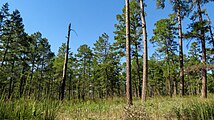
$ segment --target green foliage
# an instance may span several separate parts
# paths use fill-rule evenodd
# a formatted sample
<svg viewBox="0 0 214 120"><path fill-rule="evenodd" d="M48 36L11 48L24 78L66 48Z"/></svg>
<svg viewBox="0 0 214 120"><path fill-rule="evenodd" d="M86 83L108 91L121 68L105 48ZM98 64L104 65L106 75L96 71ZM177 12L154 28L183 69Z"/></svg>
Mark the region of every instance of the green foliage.
<svg viewBox="0 0 214 120"><path fill-rule="evenodd" d="M205 119L210 120L208 119L213 119L213 96L214 95L210 94L209 99L205 100L202 99L197 96L187 96L182 98L178 97L171 98L169 97L156 97L158 96L149 99L143 107L145 112L150 116L150 119L155 119L153 120L160 119L186 119L184 120L188 119L192 120L193 119ZM139 101L135 101L135 105L138 106L138 109L143 106L138 105L141 103Z"/></svg>
<svg viewBox="0 0 214 120"><path fill-rule="evenodd" d="M4 93L3 97L12 98L16 98L24 96L31 96L33 93L38 99L41 95L40 92L36 92L42 90L46 91L46 95L48 90L43 87L48 87L49 80L47 81L50 76L50 68L54 54L51 52L49 43L46 38L42 38L42 34L38 32L31 35L25 33L23 21L19 11L15 9L11 14L9 11L9 5L6 3L0 11L1 20L0 29L0 52L1 70L0 74L1 86L1 93L5 92Z"/></svg>
<svg viewBox="0 0 214 120"><path fill-rule="evenodd" d="M214 113L214 105L213 103L209 103L205 102L206 103L194 102L196 103L189 104L184 106L184 105L182 106L173 108L174 113L176 113L177 120L178 119L188 119L192 120L194 119L209 120L213 120L214 118L213 111Z"/></svg>
<svg viewBox="0 0 214 120"><path fill-rule="evenodd" d="M57 113L59 109L59 105L60 106L58 102L50 101L39 101L29 100L19 99L21 100L13 101L7 101L1 100L0 103L0 119L6 119L15 120L26 119L31 120L29 119L39 120L43 119L48 120L52 120L56 119Z"/></svg>
<svg viewBox="0 0 214 120"><path fill-rule="evenodd" d="M142 46L140 44L142 33L142 27L140 15L140 8L136 0L131 0L130 5L130 30L131 44L131 48L133 48L131 52L132 54L132 56L136 56L138 53L142 48ZM118 23L116 24L115 25L116 30L114 31L115 35L114 40L115 38L115 42L113 44L115 50L117 50L121 57L124 57L125 55L125 48L126 34L125 29L126 31L126 26L125 19L126 21L125 12L125 5L122 11L123 13L116 16Z"/></svg>

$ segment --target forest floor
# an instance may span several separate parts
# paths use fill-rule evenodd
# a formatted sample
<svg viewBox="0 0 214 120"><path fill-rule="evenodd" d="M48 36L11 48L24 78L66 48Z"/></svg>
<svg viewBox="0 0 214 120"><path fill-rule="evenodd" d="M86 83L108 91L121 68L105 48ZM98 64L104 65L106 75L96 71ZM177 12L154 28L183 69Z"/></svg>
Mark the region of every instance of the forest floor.
<svg viewBox="0 0 214 120"><path fill-rule="evenodd" d="M123 98L113 98L98 100L94 101L90 100L84 102L74 101L75 100L69 101L62 101L64 102L45 100L39 101L22 99L13 101L3 100L0 101L0 119L7 119L11 120L22 119L39 119L37 120L45 119L54 120L52 119L63 120L121 120L126 119L130 120L135 119L146 119L144 120L152 119L156 120L161 119L159 120L170 119L199 119L210 120L208 119L214 120L214 94L209 94L208 99L201 99L200 96L171 97L150 97L144 105L142 105L140 99L134 99L134 105L129 108L126 104L126 100Z"/></svg>

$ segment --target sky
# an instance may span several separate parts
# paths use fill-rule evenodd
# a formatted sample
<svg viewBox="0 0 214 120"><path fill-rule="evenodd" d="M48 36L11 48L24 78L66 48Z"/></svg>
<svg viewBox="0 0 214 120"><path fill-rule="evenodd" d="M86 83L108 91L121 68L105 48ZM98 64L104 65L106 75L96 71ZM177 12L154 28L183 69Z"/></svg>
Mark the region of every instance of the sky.
<svg viewBox="0 0 214 120"><path fill-rule="evenodd" d="M72 29L76 31L77 35L72 31L70 41L70 51L76 53L77 49L80 45L87 44L92 47L96 40L105 32L110 36L110 42L114 42L114 34L115 28L114 26L117 22L116 15L122 13L122 9L125 4L125 0L0 0L0 6L7 2L9 3L9 7L11 11L18 9L20 12L25 26L25 30L28 34L32 34L35 32L41 32L43 36L48 39L51 46L51 50L57 54L59 48L62 44L66 42L66 38L67 34L68 24L71 23ZM171 5L168 2L166 5L166 9L162 10L157 9L156 5L155 0L146 0L147 8L146 6L145 10L147 14L146 18L148 35L148 40L153 36L154 23L158 20L168 17L168 14L172 13ZM207 8L211 21L214 21L214 13L212 7L214 7L214 3L211 3L203 7ZM149 51L148 51L150 56L155 50L152 44L148 43ZM184 21L184 32L187 25ZM184 53L188 50L184 48Z"/></svg>

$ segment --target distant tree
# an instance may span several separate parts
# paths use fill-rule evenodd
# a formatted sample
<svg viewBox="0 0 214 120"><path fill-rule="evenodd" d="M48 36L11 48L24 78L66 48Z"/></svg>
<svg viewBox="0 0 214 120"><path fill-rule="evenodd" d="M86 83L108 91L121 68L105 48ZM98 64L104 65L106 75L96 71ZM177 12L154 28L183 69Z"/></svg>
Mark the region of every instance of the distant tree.
<svg viewBox="0 0 214 120"><path fill-rule="evenodd" d="M176 20L178 24L178 30L179 46L179 57L180 67L179 65L180 69L180 95L183 96L184 94L184 76L183 59L183 40L182 23L182 19L189 14L190 11L189 7L190 7L189 1L183 0L169 0L172 5L174 13L176 14L177 18ZM165 6L165 0L157 0L157 4L158 8L164 8Z"/></svg>
<svg viewBox="0 0 214 120"><path fill-rule="evenodd" d="M141 97L142 87L142 75L140 74L141 70L139 58L141 55L142 45L140 44L142 39L141 40L142 32L142 28L140 14L140 6L139 6L137 1L135 0L131 0L129 4L130 4L130 38L132 41L130 42L130 46L131 50L130 51L131 55L134 59L131 60L136 63L132 69L137 72L134 74L132 73L133 78L132 79L133 83L135 83L136 87L135 86L136 92L136 96L137 96ZM119 54L121 58L125 56L125 52L126 36L126 7L125 5L122 11L124 12L122 14L118 14L117 17L118 23L116 24L115 25L116 30L114 31L115 35L115 42L113 43L113 47L118 54ZM135 76L137 77L134 77Z"/></svg>
<svg viewBox="0 0 214 120"><path fill-rule="evenodd" d="M165 90L164 85L165 85L164 80L164 75L163 77L164 71L164 61L160 60L162 59L157 58L158 53L154 53L148 62L148 64L150 67L148 69L148 87L151 89L148 89L150 94L150 96L159 95L157 96L163 95L165 94Z"/></svg>
<svg viewBox="0 0 214 120"><path fill-rule="evenodd" d="M151 39L150 41L156 46L158 47L158 52L163 53L165 56L166 54L167 70L167 89L168 95L171 95L171 72L170 68L171 64L171 60L174 61L173 58L174 54L175 56L175 52L177 49L177 44L174 40L175 36L174 35L175 31L174 27L175 23L173 22L171 18L165 18L167 19L162 19L156 22L155 24L156 28L153 31L154 35Z"/></svg>
<svg viewBox="0 0 214 120"><path fill-rule="evenodd" d="M193 24L192 22L189 26L191 29L188 34L188 37L191 38L195 38L199 40L200 40L201 44L202 52L202 61L201 61L204 66L208 65L206 63L206 32L208 32L207 25L207 20L205 20L204 21L203 16L205 12L205 11L201 9L201 6L210 2L213 2L214 0L192 0L191 3L193 7L191 8L197 8L197 9L193 14L191 18L192 21L193 19ZM202 67L202 82L201 97L203 98L207 98L207 71L205 66L203 69ZM200 20L196 21L197 17Z"/></svg>
<svg viewBox="0 0 214 120"><path fill-rule="evenodd" d="M80 66L79 67L79 72L78 70L79 77L78 75L80 81L78 81L79 84L78 88L79 86L79 91L81 87L82 91L81 89L81 93L82 94L78 93L79 95L78 94L79 98L81 94L81 96L82 100L85 100L85 96L87 95L86 93L88 88L87 84L88 85L90 78L89 73L88 69L89 71L89 65L92 55L91 57L92 51L88 45L84 44L85 45L81 45L78 49L77 51L79 52L74 56L76 56Z"/></svg>
<svg viewBox="0 0 214 120"><path fill-rule="evenodd" d="M186 76L187 81L188 85L189 86L185 87L189 92L189 94L198 94L196 95L200 94L201 83L200 78L201 74L199 74L200 72L200 57L201 51L200 46L198 42L192 42L188 53L188 58L185 65L185 71L188 76Z"/></svg>
<svg viewBox="0 0 214 120"><path fill-rule="evenodd" d="M104 32L94 44L93 51L94 49L94 57L93 62L95 62L93 66L94 72L96 71L96 75L93 76L96 77L98 83L97 84L97 85L99 89L101 88L105 91L105 95L108 97L113 97L116 88L119 83L118 75L119 71L120 73L118 65L119 63L119 55L114 50L111 46L112 46L109 42L109 36L105 33ZM96 65L98 66L95 66Z"/></svg>
<svg viewBox="0 0 214 120"><path fill-rule="evenodd" d="M110 91L111 86L109 82L111 82L108 80L111 80L110 76L110 72L109 70L111 69L109 69L111 65L109 60L110 50L109 36L105 33L100 37L99 38L96 42L95 42L93 50L94 50L94 56L96 59L98 63L99 69L98 69L100 74L99 78L100 82L99 80L99 85L101 85L101 82L105 84L103 84L104 88L103 89L106 91L106 96L110 96L110 93L114 94L113 93L113 91ZM101 87L102 88L101 86L98 87Z"/></svg>

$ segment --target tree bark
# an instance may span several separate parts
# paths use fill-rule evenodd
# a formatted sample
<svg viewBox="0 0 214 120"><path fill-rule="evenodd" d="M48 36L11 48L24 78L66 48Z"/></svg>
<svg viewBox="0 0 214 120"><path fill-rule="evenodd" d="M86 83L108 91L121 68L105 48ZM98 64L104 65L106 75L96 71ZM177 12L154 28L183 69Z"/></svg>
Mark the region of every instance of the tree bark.
<svg viewBox="0 0 214 120"><path fill-rule="evenodd" d="M173 74L173 96L176 96L177 94L177 85L176 76L177 75ZM172 63L174 67L175 65L175 61L172 57Z"/></svg>
<svg viewBox="0 0 214 120"><path fill-rule="evenodd" d="M200 37L202 45L202 63L204 66L202 69L202 85L201 94L202 96L200 97L204 98L207 98L207 77L206 62L206 48L205 37L205 33L203 29L199 30L202 31L199 33L201 33ZM199 21L202 25L203 23L203 19L201 11L200 0L197 0L197 6L199 17Z"/></svg>
<svg viewBox="0 0 214 120"><path fill-rule="evenodd" d="M183 96L184 94L184 76L183 61L183 41L182 26L181 17L180 12L181 14L180 9L180 4L178 0L176 0L178 9L177 10L178 27L179 34L178 38L179 36L179 57L180 67L179 65L180 69L180 96Z"/></svg>
<svg viewBox="0 0 214 120"><path fill-rule="evenodd" d="M60 93L60 100L63 100L64 98L65 87L66 77L67 67L68 61L69 47L70 33L71 28L71 24L69 24L68 31L67 43L67 47L65 55L65 58L63 70L63 77L62 78L60 90L61 90Z"/></svg>
<svg viewBox="0 0 214 120"><path fill-rule="evenodd" d="M130 48L131 50L130 45L130 15L129 0L126 0L126 90L127 102L129 106L132 105L133 105L132 100L132 92L131 77L131 63Z"/></svg>
<svg viewBox="0 0 214 120"><path fill-rule="evenodd" d="M83 62L84 66L83 70L84 74L83 72L84 78L82 81L82 99L84 102L85 98L85 87L86 73L86 64L85 66L86 62L86 59L84 55L84 64Z"/></svg>
<svg viewBox="0 0 214 120"><path fill-rule="evenodd" d="M168 85L166 85L167 87L167 92L169 93L167 93L170 97L171 95L171 77L170 64L169 51L167 46L167 69L168 73L167 82Z"/></svg>
<svg viewBox="0 0 214 120"><path fill-rule="evenodd" d="M148 77L148 57L147 42L147 36L146 23L145 16L144 5L144 1L142 0L140 0L141 16L142 23L143 37L143 44L144 48L143 57L143 75L142 90L142 102L143 104L146 100L147 87Z"/></svg>

